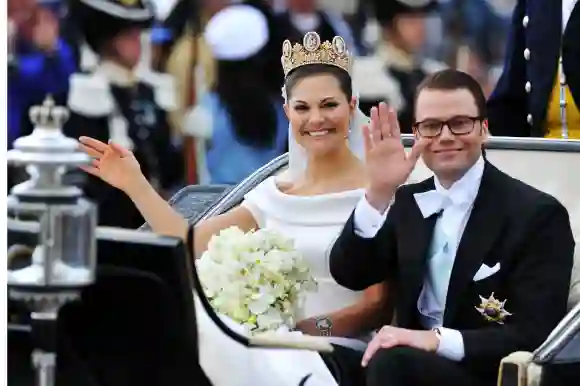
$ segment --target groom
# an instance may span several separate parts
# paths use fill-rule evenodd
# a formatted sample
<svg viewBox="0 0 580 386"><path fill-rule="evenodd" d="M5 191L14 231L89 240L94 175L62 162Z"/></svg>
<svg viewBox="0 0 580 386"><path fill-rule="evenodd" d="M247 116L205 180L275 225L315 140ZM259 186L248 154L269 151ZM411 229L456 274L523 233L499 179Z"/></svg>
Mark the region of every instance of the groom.
<svg viewBox="0 0 580 386"><path fill-rule="evenodd" d="M427 78L417 89L414 131L417 140L410 153L406 154L402 145L396 115L383 104L371 111L371 126L366 129L366 159L370 182L366 195L358 205L335 244L330 255L330 269L337 282L351 290L361 290L386 280L394 287L397 326L383 326L361 358L341 348L325 360L343 385L392 386L468 385L473 386L495 385L500 360L512 352L535 350L565 315L573 259L574 243L567 211L555 198L505 174L487 161L482 153L482 146L488 134L484 95L478 83L467 74L454 70L444 70ZM404 185L420 155L435 177L416 184Z"/></svg>

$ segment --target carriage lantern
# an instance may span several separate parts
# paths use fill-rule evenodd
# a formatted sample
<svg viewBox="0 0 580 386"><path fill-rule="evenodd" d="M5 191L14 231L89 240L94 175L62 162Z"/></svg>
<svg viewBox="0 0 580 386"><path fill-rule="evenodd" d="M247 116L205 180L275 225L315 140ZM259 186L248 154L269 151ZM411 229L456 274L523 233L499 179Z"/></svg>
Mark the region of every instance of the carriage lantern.
<svg viewBox="0 0 580 386"><path fill-rule="evenodd" d="M82 289L94 283L96 266L95 234L96 228L96 207L83 197L83 192L78 188L64 183L67 172L91 161L89 156L78 150L78 141L63 135L62 127L69 115L67 108L56 106L52 97L48 96L42 105L31 107L29 114L35 128L30 135L17 139L7 155L8 164L24 167L30 179L12 188L8 197L8 234L26 234L27 242L23 245L16 244L8 248L8 299L26 304L30 315L34 347L32 360L38 375L37 380L39 385L50 386L54 384L56 357L56 327L59 309L65 304L79 299Z"/></svg>

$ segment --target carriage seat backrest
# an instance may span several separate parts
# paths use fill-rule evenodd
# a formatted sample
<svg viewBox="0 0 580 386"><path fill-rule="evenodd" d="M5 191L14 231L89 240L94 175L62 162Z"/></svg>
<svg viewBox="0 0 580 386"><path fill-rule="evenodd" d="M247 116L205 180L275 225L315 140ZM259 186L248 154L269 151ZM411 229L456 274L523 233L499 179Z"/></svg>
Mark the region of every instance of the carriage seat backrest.
<svg viewBox="0 0 580 386"><path fill-rule="evenodd" d="M568 210L573 233L577 244L580 243L580 191L580 181L577 170L571 166L580 164L580 152L570 152L496 149L487 149L487 158L497 167L512 176L556 197ZM219 188L208 186L191 186L185 188L170 200L171 204L191 222L198 210L188 209L192 200L199 201L198 191L211 190L210 198L216 203L222 194L227 193L223 187ZM575 262L571 282L569 301L569 308L580 302L580 245L575 252ZM420 159L408 182L418 182L431 176L431 172ZM281 173L285 170L280 170L277 174ZM219 194L216 189L224 193Z"/></svg>
<svg viewBox="0 0 580 386"><path fill-rule="evenodd" d="M185 218L191 224L195 222L197 218L228 192L231 187L227 185L190 185L181 189L174 195L168 201L172 208ZM139 230L150 230L150 226L146 223Z"/></svg>
<svg viewBox="0 0 580 386"><path fill-rule="evenodd" d="M556 197L568 209L572 228L577 245L575 252L575 263L572 276L569 300L569 309L580 301L580 245L580 195L580 180L576 166L580 164L580 152L563 152L520 150L487 149L487 158L498 168L512 176ZM432 173L420 160L410 178L410 182L417 182L429 177Z"/></svg>

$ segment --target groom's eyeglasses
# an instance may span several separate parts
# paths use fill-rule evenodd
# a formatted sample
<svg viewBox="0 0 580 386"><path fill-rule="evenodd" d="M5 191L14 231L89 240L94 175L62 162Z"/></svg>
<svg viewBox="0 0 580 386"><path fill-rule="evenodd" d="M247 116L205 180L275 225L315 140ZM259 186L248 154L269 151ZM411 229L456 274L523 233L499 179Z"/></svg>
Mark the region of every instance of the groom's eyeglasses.
<svg viewBox="0 0 580 386"><path fill-rule="evenodd" d="M448 127L452 134L459 136L469 134L474 130L476 122L481 122L486 118L480 117L460 116L456 116L444 121L432 119L428 119L414 124L413 128L421 137L428 138L434 138L439 136L442 133L444 125Z"/></svg>

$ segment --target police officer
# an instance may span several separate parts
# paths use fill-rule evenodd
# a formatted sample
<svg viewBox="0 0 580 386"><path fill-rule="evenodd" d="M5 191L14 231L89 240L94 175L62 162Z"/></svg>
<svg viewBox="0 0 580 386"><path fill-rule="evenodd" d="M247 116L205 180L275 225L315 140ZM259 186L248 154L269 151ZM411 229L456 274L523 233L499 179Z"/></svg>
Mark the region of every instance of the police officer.
<svg viewBox="0 0 580 386"><path fill-rule="evenodd" d="M160 74L150 73L146 80L136 75L136 67L142 56L141 38L143 29L149 27L153 19L153 14L149 0L79 0L71 11L79 24L80 31L88 46L97 54L98 62L93 72L76 74L71 77L68 105L72 114L64 129L66 134L71 137L88 136L105 142L109 139L133 151L145 175L160 191L166 191L181 183L183 176L183 162L180 149L173 145L170 129L167 122L167 112L173 108L174 95L171 85L171 78ZM132 228L142 225L143 220L131 201L121 192L106 185L96 178L83 174L87 180L81 181L87 195L99 204L99 224Z"/></svg>
<svg viewBox="0 0 580 386"><path fill-rule="evenodd" d="M488 108L491 134L498 136L530 136L539 137L580 139L580 114L577 107L580 102L580 10L576 0L518 0L513 15L503 72L493 93L488 102Z"/></svg>
<svg viewBox="0 0 580 386"><path fill-rule="evenodd" d="M360 106L362 111L368 114L371 107L381 101L385 101L398 112L402 132L411 133L413 121L413 101L416 87L428 75L446 67L441 63L420 57L419 53L425 41L426 16L437 6L437 1L429 0L374 0L373 4L375 17L380 25L382 38L378 47L373 55L356 59L353 66L353 83L358 89L360 96Z"/></svg>

